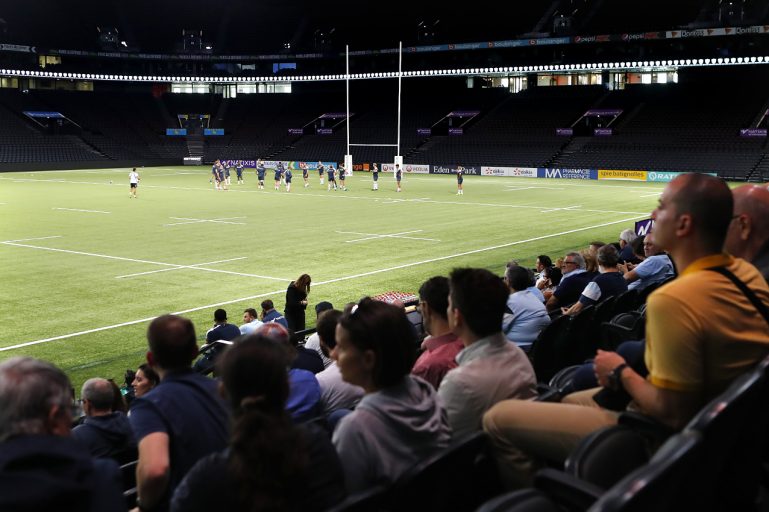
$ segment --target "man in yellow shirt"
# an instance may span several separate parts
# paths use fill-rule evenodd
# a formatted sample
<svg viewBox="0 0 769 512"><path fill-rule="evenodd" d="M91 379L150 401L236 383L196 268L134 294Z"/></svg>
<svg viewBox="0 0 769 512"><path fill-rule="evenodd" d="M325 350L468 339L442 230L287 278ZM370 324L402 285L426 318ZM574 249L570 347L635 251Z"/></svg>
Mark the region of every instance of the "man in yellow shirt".
<svg viewBox="0 0 769 512"><path fill-rule="evenodd" d="M711 399L726 388L732 380L752 367L769 353L769 326L750 301L728 278L708 269L712 267L725 267L747 285L765 305L769 306L769 287L755 267L745 261L722 252L726 233L732 218L733 201L731 191L722 180L705 174L686 174L677 178L666 187L652 216L655 221L653 243L667 251L681 272L679 277L651 294L647 303L647 316L645 361L649 371L649 378L640 377L617 353L599 351L595 359L595 373L601 386L628 391L636 409L674 428L681 428ZM498 403L484 415L484 427L494 444L503 478L512 486L530 484L533 473L544 459L564 460L583 437L595 430L616 423L617 413L600 409L592 399L596 389L567 396L563 403L541 403L510 400Z"/></svg>

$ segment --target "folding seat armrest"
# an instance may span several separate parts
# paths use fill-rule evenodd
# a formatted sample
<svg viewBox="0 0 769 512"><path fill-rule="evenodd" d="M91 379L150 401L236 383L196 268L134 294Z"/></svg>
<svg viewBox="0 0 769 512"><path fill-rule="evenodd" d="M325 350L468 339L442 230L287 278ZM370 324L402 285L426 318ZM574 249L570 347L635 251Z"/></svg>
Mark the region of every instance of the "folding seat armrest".
<svg viewBox="0 0 769 512"><path fill-rule="evenodd" d="M606 491L600 487L580 479L568 473L551 468L547 468L537 472L533 485L566 510L573 511L583 511L589 509Z"/></svg>
<svg viewBox="0 0 769 512"><path fill-rule="evenodd" d="M651 441L658 446L662 444L669 437L676 433L674 429L649 416L633 411L625 411L619 417L618 424L627 426L637 431L646 437Z"/></svg>
<svg viewBox="0 0 769 512"><path fill-rule="evenodd" d="M537 383L537 391L538 395L534 399L534 401L545 402L561 402L562 398L562 394L558 389L543 383Z"/></svg>

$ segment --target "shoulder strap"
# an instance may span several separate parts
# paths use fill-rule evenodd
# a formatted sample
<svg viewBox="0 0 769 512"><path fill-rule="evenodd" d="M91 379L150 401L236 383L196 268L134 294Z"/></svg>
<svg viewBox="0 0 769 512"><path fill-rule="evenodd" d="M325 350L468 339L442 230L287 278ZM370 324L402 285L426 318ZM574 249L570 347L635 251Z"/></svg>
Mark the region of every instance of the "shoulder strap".
<svg viewBox="0 0 769 512"><path fill-rule="evenodd" d="M754 292L747 287L747 285L734 275L731 271L724 267L720 266L718 267L712 267L707 269L718 273L726 277L732 281L743 293L751 302L762 315L769 324L769 308L761 302Z"/></svg>

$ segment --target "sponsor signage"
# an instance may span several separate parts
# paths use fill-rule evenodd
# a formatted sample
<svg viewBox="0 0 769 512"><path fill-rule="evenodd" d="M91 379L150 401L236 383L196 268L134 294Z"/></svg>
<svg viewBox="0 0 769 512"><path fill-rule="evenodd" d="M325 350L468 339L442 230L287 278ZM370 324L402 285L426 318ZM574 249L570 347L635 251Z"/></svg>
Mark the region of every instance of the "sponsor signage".
<svg viewBox="0 0 769 512"><path fill-rule="evenodd" d="M420 135L424 136L428 136L432 135L432 131L431 128L417 128L417 134Z"/></svg>
<svg viewBox="0 0 769 512"><path fill-rule="evenodd" d="M635 232L637 236L642 237L646 236L651 230L653 226L654 221L651 219L644 219L646 220L636 221L635 224Z"/></svg>
<svg viewBox="0 0 769 512"><path fill-rule="evenodd" d="M353 164L353 166L352 170L355 171L370 171L370 164L368 163L362 163L358 164Z"/></svg>
<svg viewBox="0 0 769 512"><path fill-rule="evenodd" d="M65 116L59 112L51 111L22 111L27 117L36 118L59 119L65 119Z"/></svg>
<svg viewBox="0 0 769 512"><path fill-rule="evenodd" d="M453 111L449 113L446 117L457 117L461 118L468 117L472 117L476 116L480 114L480 111L474 110L472 111Z"/></svg>
<svg viewBox="0 0 769 512"><path fill-rule="evenodd" d="M649 171L647 174L647 182L661 182L666 183L671 181L679 175L684 173L679 172L657 171Z"/></svg>
<svg viewBox="0 0 769 512"><path fill-rule="evenodd" d="M425 164L403 164L401 168L403 172L413 174L430 174L430 166ZM380 168L382 172L395 172L395 165L390 163L383 163Z"/></svg>
<svg viewBox="0 0 769 512"><path fill-rule="evenodd" d="M448 135L455 136L463 135L463 128L449 128L448 131Z"/></svg>
<svg viewBox="0 0 769 512"><path fill-rule="evenodd" d="M537 177L542 178L565 179L573 179L596 180L598 176L598 171L595 169L575 169L543 168L537 168Z"/></svg>
<svg viewBox="0 0 769 512"><path fill-rule="evenodd" d="M456 174L457 170L456 166L439 166L430 166L430 174ZM463 175L481 175L481 167L463 167Z"/></svg>
<svg viewBox="0 0 769 512"><path fill-rule="evenodd" d="M537 168L504 167L488 166L484 166L481 171L481 175L486 176L524 177L537 178Z"/></svg>
<svg viewBox="0 0 769 512"><path fill-rule="evenodd" d="M317 128L316 130L316 134L321 135L331 135L333 132L334 131L330 128Z"/></svg>
<svg viewBox="0 0 769 512"><path fill-rule="evenodd" d="M594 136L612 136L613 134L613 129L609 128L595 128L594 131Z"/></svg>
<svg viewBox="0 0 769 512"><path fill-rule="evenodd" d="M556 135L559 136L573 136L573 128L556 128Z"/></svg>
<svg viewBox="0 0 769 512"><path fill-rule="evenodd" d="M598 180L616 180L639 181L647 181L647 171L639 170L598 170Z"/></svg>
<svg viewBox="0 0 769 512"><path fill-rule="evenodd" d="M740 129L740 137L767 137L767 128L751 128L749 129Z"/></svg>
<svg viewBox="0 0 769 512"><path fill-rule="evenodd" d="M174 128L167 128L166 131L166 135L169 136L185 136L187 135L187 131L186 129Z"/></svg>
<svg viewBox="0 0 769 512"><path fill-rule="evenodd" d="M591 109L586 111L584 115L589 117L604 116L616 116L620 115L623 111L622 109Z"/></svg>
<svg viewBox="0 0 769 512"><path fill-rule="evenodd" d="M289 128L288 130L288 134L291 135L302 135L304 134L304 130L301 128Z"/></svg>
<svg viewBox="0 0 769 512"><path fill-rule="evenodd" d="M219 128L215 129L205 128L204 131L204 136L223 136L224 134L224 129Z"/></svg>

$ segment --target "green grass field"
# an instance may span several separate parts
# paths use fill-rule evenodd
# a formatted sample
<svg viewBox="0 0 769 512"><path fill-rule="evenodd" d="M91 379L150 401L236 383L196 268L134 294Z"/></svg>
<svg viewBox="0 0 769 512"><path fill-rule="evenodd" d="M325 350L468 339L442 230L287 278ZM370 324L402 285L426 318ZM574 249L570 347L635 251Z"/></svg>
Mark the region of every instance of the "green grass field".
<svg viewBox="0 0 769 512"><path fill-rule="evenodd" d="M348 178L349 191L327 192L314 172L307 190L296 173L291 193L274 191L271 174L264 190L257 190L254 172L247 173L245 185L232 184L230 192L214 191L209 182L209 168L170 167L143 169L138 199L129 199L128 169L114 169L0 174L0 287L4 316L0 333L0 360L23 354L52 361L67 372L77 388L88 377L99 376L121 380L125 368L134 368L144 360L146 325L154 316L172 311L193 319L200 338L212 324L213 310L224 306L233 322L240 324L243 309L270 297L282 310L287 283L305 272L313 277L307 325L314 325L312 305L326 299L340 307L361 297L393 290L415 292L425 279L460 266L486 267L501 274L507 260L514 258L532 267L537 254L556 256L594 240L616 241L619 232L651 212L663 184L481 177L465 177L465 194L458 197L453 176L405 175L403 192L396 194L392 176L380 176L380 191L373 192L367 172Z"/></svg>

